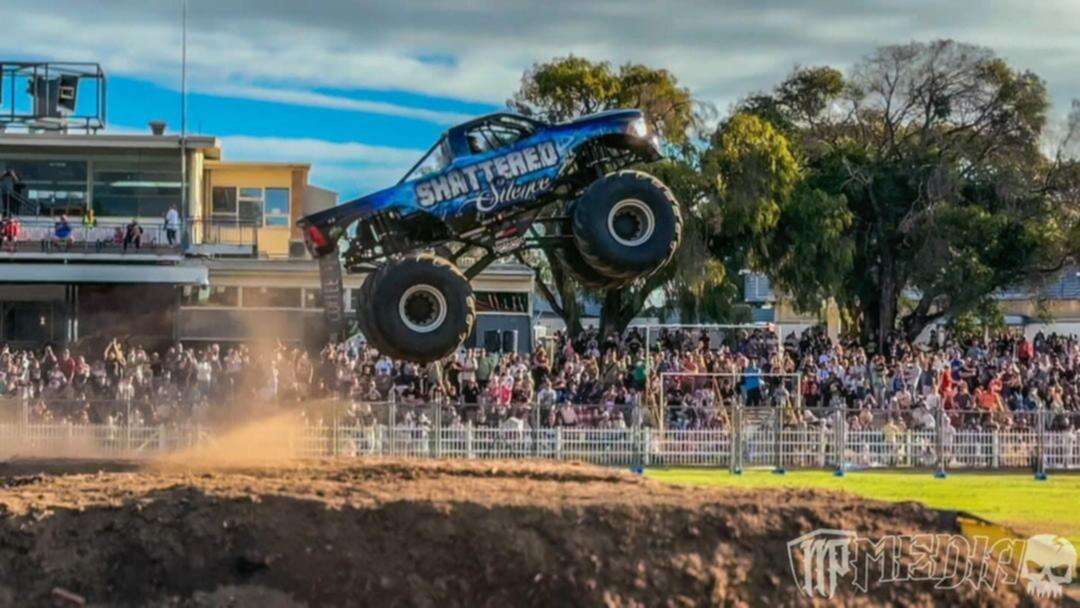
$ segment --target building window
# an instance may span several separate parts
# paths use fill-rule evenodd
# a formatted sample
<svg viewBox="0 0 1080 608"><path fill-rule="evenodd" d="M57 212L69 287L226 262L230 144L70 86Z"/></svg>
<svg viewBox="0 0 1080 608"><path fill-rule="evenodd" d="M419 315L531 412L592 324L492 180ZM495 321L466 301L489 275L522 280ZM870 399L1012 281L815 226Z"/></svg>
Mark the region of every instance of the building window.
<svg viewBox="0 0 1080 608"><path fill-rule="evenodd" d="M137 216L147 218L163 218L171 205L180 210L182 187L180 160L179 154L172 156L146 154L133 158L95 158L92 162L92 201L95 214L99 218Z"/></svg>
<svg viewBox="0 0 1080 608"><path fill-rule="evenodd" d="M1 335L4 340L32 342L43 342L53 339L53 311L51 302L11 302L9 303L0 303L0 308L3 312L2 321L3 330Z"/></svg>
<svg viewBox="0 0 1080 608"><path fill-rule="evenodd" d="M87 162L70 160L61 161L0 159L0 173L10 170L14 172L18 178L15 192L17 196L7 211L17 215L59 215L64 214L78 216L85 212L87 191Z"/></svg>
<svg viewBox="0 0 1080 608"><path fill-rule="evenodd" d="M212 193L212 213L215 219L220 221L229 220L241 222L246 225L273 227L288 227L290 218L289 197L289 188L262 188L223 186L214 186Z"/></svg>
<svg viewBox="0 0 1080 608"><path fill-rule="evenodd" d="M302 288L256 287L244 287L243 292L243 299L242 306L246 308L301 308L302 300Z"/></svg>
<svg viewBox="0 0 1080 608"><path fill-rule="evenodd" d="M304 308L313 309L321 309L323 306L321 291L321 289L304 289Z"/></svg>
<svg viewBox="0 0 1080 608"><path fill-rule="evenodd" d="M528 313L529 295L526 293L504 292L474 292L476 312Z"/></svg>
<svg viewBox="0 0 1080 608"><path fill-rule="evenodd" d="M262 226L263 189L259 188L239 188L238 207L239 205L239 218L243 223L258 226Z"/></svg>
<svg viewBox="0 0 1080 608"><path fill-rule="evenodd" d="M235 219L237 211L237 190L233 187L214 187L212 193L212 214L215 216L221 216L221 219Z"/></svg>
<svg viewBox="0 0 1080 608"><path fill-rule="evenodd" d="M265 225L268 227L288 227L290 219L289 188L267 188L265 192L265 205L264 209Z"/></svg>
<svg viewBox="0 0 1080 608"><path fill-rule="evenodd" d="M229 286L185 286L182 291L181 305L191 307L197 306L216 307L239 307L240 288Z"/></svg>

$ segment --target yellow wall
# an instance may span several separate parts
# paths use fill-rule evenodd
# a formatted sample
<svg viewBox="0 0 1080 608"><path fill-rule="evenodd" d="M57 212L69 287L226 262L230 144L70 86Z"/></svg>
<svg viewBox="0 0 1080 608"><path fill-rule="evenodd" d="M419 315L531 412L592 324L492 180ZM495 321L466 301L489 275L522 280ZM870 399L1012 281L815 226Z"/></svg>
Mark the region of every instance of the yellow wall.
<svg viewBox="0 0 1080 608"><path fill-rule="evenodd" d="M288 188L290 192L289 226L261 227L257 229L258 252L260 256L271 257L288 257L290 237L296 239L299 235L292 235L295 222L302 207L302 199L307 182L308 166L299 164L249 163L237 163L214 161L206 161L205 166L205 177L203 187L203 216L207 218L211 216L212 193L214 187L261 188Z"/></svg>

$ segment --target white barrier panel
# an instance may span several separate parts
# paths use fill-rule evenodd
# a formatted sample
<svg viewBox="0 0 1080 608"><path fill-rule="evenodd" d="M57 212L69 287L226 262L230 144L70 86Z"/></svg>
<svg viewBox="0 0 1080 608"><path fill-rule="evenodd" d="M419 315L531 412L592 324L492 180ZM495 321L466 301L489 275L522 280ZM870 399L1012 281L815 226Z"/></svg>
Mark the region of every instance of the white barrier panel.
<svg viewBox="0 0 1080 608"><path fill-rule="evenodd" d="M509 459L532 458L581 461L609 466L678 466L731 467L738 450L742 467L835 468L842 452L842 465L853 468L934 468L937 463L935 432L926 430L889 433L881 430L845 431L840 452L837 432L824 426L784 428L777 443L776 430L768 422L744 426L740 435L728 429L683 430L563 428L501 428L454 426L439 429L417 426L310 426L265 438L302 457L344 456L479 459ZM145 426L49 424L0 424L0 444L8 454L126 457L162 454L201 445L213 445L217 439L207 429L195 426ZM1034 468L1038 457L1038 434L1029 430L1003 431L956 431L943 437L942 450L947 469L986 470L1002 468ZM1046 469L1052 470L1080 470L1080 434L1074 431L1049 431L1044 433Z"/></svg>

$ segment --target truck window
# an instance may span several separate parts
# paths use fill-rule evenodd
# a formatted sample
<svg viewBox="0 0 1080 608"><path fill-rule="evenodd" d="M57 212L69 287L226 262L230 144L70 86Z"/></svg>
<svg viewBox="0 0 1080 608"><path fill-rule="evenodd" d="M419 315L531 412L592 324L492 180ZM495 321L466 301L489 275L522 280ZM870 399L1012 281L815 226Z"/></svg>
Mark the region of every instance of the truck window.
<svg viewBox="0 0 1080 608"><path fill-rule="evenodd" d="M465 133L471 152L475 154L487 152L511 145L533 133L533 126L526 122L507 117L500 117L489 122L481 124L471 128Z"/></svg>
<svg viewBox="0 0 1080 608"><path fill-rule="evenodd" d="M450 162L450 156L445 136L443 137L424 155L402 179L401 182L412 181L433 173L437 173L443 170Z"/></svg>

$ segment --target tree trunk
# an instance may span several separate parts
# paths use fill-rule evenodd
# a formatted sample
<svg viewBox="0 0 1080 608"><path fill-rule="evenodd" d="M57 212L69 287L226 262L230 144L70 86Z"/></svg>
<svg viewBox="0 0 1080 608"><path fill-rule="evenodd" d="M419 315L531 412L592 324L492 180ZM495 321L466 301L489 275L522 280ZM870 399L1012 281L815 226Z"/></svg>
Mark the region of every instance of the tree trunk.
<svg viewBox="0 0 1080 608"><path fill-rule="evenodd" d="M578 300L578 289L562 269L555 265L551 266L552 277L558 291L562 307L562 314L560 315L566 326L568 335L575 338L582 332L581 317L581 306Z"/></svg>
<svg viewBox="0 0 1080 608"><path fill-rule="evenodd" d="M877 325L875 329L878 352L885 353L885 346L895 326L899 293L897 282L895 262L891 257L886 257L881 263L879 273L879 300L877 304Z"/></svg>
<svg viewBox="0 0 1080 608"><path fill-rule="evenodd" d="M552 277L552 284L548 285L544 280L540 268L529 265L522 256L518 254L518 260L533 269L537 288L552 309L564 322L569 336L575 337L581 333L581 307L577 298L578 290L563 270L558 264L548 264Z"/></svg>
<svg viewBox="0 0 1080 608"><path fill-rule="evenodd" d="M600 315L599 330L601 339L610 332L621 333L624 327L620 327L619 319L621 310L623 307L623 288L605 290Z"/></svg>

